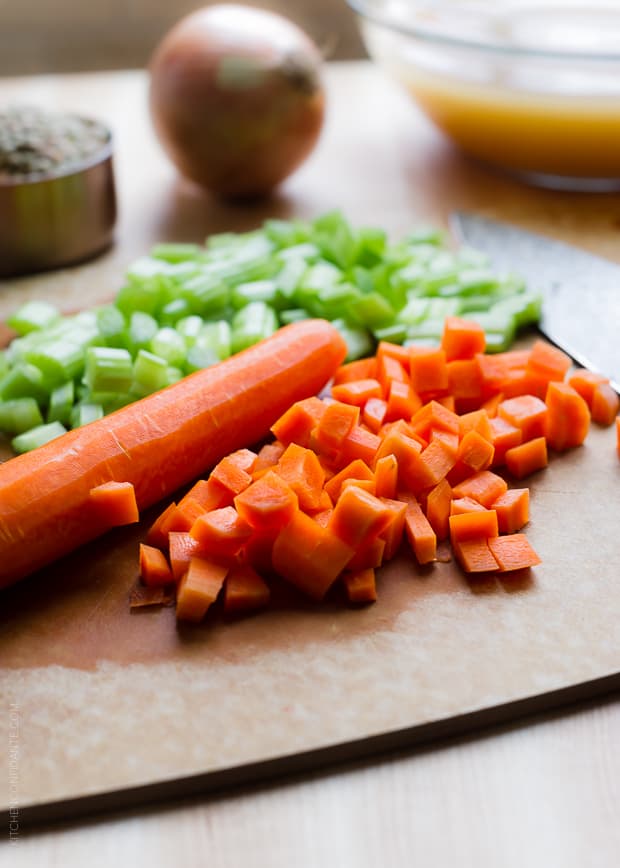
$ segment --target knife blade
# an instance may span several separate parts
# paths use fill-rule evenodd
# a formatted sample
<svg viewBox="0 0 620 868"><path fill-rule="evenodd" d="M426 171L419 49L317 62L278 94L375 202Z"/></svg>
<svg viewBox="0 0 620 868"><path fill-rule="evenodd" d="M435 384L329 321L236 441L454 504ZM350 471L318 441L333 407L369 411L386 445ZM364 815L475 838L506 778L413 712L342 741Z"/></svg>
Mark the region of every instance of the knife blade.
<svg viewBox="0 0 620 868"><path fill-rule="evenodd" d="M508 224L471 213L455 212L450 217L451 228L458 240L488 255L493 267L520 275L527 283L529 288L542 294L543 301L540 331L581 365L609 377L615 390L620 392L620 265L589 253L577 247Z"/></svg>

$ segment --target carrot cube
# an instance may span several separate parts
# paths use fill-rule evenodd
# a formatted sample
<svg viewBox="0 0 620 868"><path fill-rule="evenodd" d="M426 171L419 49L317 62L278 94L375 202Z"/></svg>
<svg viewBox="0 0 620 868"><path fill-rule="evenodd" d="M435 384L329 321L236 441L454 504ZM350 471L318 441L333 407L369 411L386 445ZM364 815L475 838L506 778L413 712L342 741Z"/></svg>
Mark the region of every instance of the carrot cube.
<svg viewBox="0 0 620 868"><path fill-rule="evenodd" d="M224 611L228 614L236 614L251 611L265 607L270 600L270 589L262 577L248 564L241 564L231 568L226 577L224 588Z"/></svg>
<svg viewBox="0 0 620 868"><path fill-rule="evenodd" d="M187 569L191 558L201 554L201 549L200 544L196 539L192 538L188 532L183 532L171 531L169 534L169 558L174 580L178 582Z"/></svg>
<svg viewBox="0 0 620 868"><path fill-rule="evenodd" d="M444 323L444 328L441 340L441 346L445 352L447 361L472 359L478 353L483 353L486 345L486 339L484 330L477 322L466 320L456 316L446 316Z"/></svg>
<svg viewBox="0 0 620 868"><path fill-rule="evenodd" d="M324 486L324 489L334 503L339 498L343 484L347 479L364 480L374 480L374 474L365 463L360 459L355 459L332 477Z"/></svg>
<svg viewBox="0 0 620 868"><path fill-rule="evenodd" d="M550 446L559 451L578 446L582 444L589 430L590 418L590 412L586 402L571 386L563 382L550 382L548 387L545 401L548 411L544 433Z"/></svg>
<svg viewBox="0 0 620 868"><path fill-rule="evenodd" d="M234 499L235 508L240 516L250 525L254 528L264 530L269 528L282 527L289 521L298 508L298 499L291 487L274 472L270 470L263 476L254 482Z"/></svg>
<svg viewBox="0 0 620 868"><path fill-rule="evenodd" d="M263 445L259 451L252 471L252 477L256 479L255 474L266 469L274 468L277 463L284 452L286 447L281 441L277 440Z"/></svg>
<svg viewBox="0 0 620 868"><path fill-rule="evenodd" d="M448 388L448 372L445 352L442 348L410 347L410 376L412 388L417 394L428 393L428 394L445 392Z"/></svg>
<svg viewBox="0 0 620 868"><path fill-rule="evenodd" d="M317 445L320 451L328 452L341 450L343 440L351 431L354 426L358 424L360 415L360 407L335 401L328 404L317 426L316 435Z"/></svg>
<svg viewBox="0 0 620 868"><path fill-rule="evenodd" d="M355 485L349 485L344 488L334 508L329 525L330 530L350 546L356 547L374 536L378 536L387 525L390 517L388 508L380 499Z"/></svg>
<svg viewBox="0 0 620 868"><path fill-rule="evenodd" d="M387 402L381 398L370 398L366 403L362 411L362 422L375 433L378 433L385 420L387 409Z"/></svg>
<svg viewBox="0 0 620 868"><path fill-rule="evenodd" d="M346 570L358 570L381 567L383 560L387 541L378 535L362 545L357 549L347 565Z"/></svg>
<svg viewBox="0 0 620 868"><path fill-rule="evenodd" d="M409 348L401 345L386 341L380 341L377 347L376 355L378 359L384 356L389 356L399 361L407 372L409 372L409 361L410 355Z"/></svg>
<svg viewBox="0 0 620 868"><path fill-rule="evenodd" d="M407 504L405 516L405 532L410 545L419 564L423 565L436 560L436 547L437 539L434 531L417 501L413 499Z"/></svg>
<svg viewBox="0 0 620 868"><path fill-rule="evenodd" d="M526 365L526 370L539 376L545 381L563 381L571 365L571 360L569 356L558 348L539 338L532 346Z"/></svg>
<svg viewBox="0 0 620 868"><path fill-rule="evenodd" d="M228 492L231 498L239 494L247 488L252 482L252 478L251 473L244 469L236 459L231 455L222 459L211 472L209 479L215 482Z"/></svg>
<svg viewBox="0 0 620 868"><path fill-rule="evenodd" d="M325 477L325 472L316 454L312 450L290 443L280 458L275 471L290 487L297 495L300 508L307 511L317 510L320 505Z"/></svg>
<svg viewBox="0 0 620 868"><path fill-rule="evenodd" d="M162 551L158 548L156 548L140 542L139 555L140 575L144 584L150 587L160 587L170 583L174 580L170 566Z"/></svg>
<svg viewBox="0 0 620 868"><path fill-rule="evenodd" d="M489 542L484 538L477 539L467 539L454 541L452 545L455 556L462 569L468 573L482 573L498 570L498 563L493 554L490 548Z"/></svg>
<svg viewBox="0 0 620 868"><path fill-rule="evenodd" d="M544 401L533 395L522 395L504 400L498 407L498 415L510 424L521 430L523 442L544 435L548 409Z"/></svg>
<svg viewBox="0 0 620 868"><path fill-rule="evenodd" d="M546 467L548 463L547 442L544 437L538 437L514 447L508 450L505 455L505 461L508 471L517 478L521 479L537 471Z"/></svg>
<svg viewBox="0 0 620 868"><path fill-rule="evenodd" d="M600 384L609 384L609 378L605 376L586 369L580 369L572 374L568 379L568 384L574 388L584 399L591 408L593 394L595 387Z"/></svg>
<svg viewBox="0 0 620 868"><path fill-rule="evenodd" d="M532 567L542 562L523 533L515 533L509 535L496 537L488 540L488 545L502 572Z"/></svg>
<svg viewBox="0 0 620 868"><path fill-rule="evenodd" d="M375 465L375 489L377 497L383 497L391 499L395 498L397 489L398 475L398 463L396 457L391 454L384 456L378 460Z"/></svg>
<svg viewBox="0 0 620 868"><path fill-rule="evenodd" d="M485 508L489 508L493 501L507 490L507 482L501 477L488 470L484 470L474 474L453 487L453 497L458 498L465 497L469 497L481 503Z"/></svg>
<svg viewBox="0 0 620 868"><path fill-rule="evenodd" d="M145 538L147 544L164 550L168 545L168 534L172 529L169 524L176 511L176 503L171 502L164 510L154 521L148 530Z"/></svg>
<svg viewBox="0 0 620 868"><path fill-rule="evenodd" d="M342 440L337 462L340 465L346 464L356 459L360 459L370 466L374 463L376 454L381 444L381 440L379 436L365 429L358 425L354 425L350 431Z"/></svg>
<svg viewBox="0 0 620 868"><path fill-rule="evenodd" d="M428 494L426 504L426 515L428 520L436 535L438 542L447 538L449 529L449 519L452 500L451 501L452 493L451 487L447 480L443 478Z"/></svg>
<svg viewBox="0 0 620 868"><path fill-rule="evenodd" d="M383 396L387 398L389 393L390 385L393 381L409 383L409 374L399 360L386 354L377 357L377 372L376 379L380 382L383 392Z"/></svg>
<svg viewBox="0 0 620 868"><path fill-rule="evenodd" d="M420 398L414 391L409 383L392 380L390 383L387 398L387 405L384 420L388 422L403 419L410 420L413 415L422 405Z"/></svg>
<svg viewBox="0 0 620 868"><path fill-rule="evenodd" d="M331 394L334 399L343 403L354 405L361 408L371 398L383 398L383 390L381 384L375 379L365 379L332 385Z"/></svg>
<svg viewBox="0 0 620 868"><path fill-rule="evenodd" d="M389 510L389 516L388 523L381 533L381 537L385 542L385 547L383 555L384 561L391 560L395 555L400 547L403 538L407 508L407 503L399 500L395 500L386 498L382 498L383 502Z"/></svg>
<svg viewBox="0 0 620 868"><path fill-rule="evenodd" d="M353 603L367 603L377 601L375 572L373 568L366 568L350 572L343 573L343 580L349 601Z"/></svg>
<svg viewBox="0 0 620 868"><path fill-rule="evenodd" d="M611 426L620 408L620 399L612 387L607 383L601 383L596 385L593 391L591 406L591 410L592 420L596 423L603 426Z"/></svg>
<svg viewBox="0 0 620 868"><path fill-rule="evenodd" d="M237 512L233 507L229 506L203 514L197 518L190 530L190 536L200 543L201 553L211 557L229 559L235 557L249 538L252 532L252 528Z"/></svg>
<svg viewBox="0 0 620 868"><path fill-rule="evenodd" d="M467 467L474 471L479 471L484 470L491 466L494 456L494 446L477 431L472 429L465 434L459 445L457 456L457 460L461 462Z"/></svg>
<svg viewBox="0 0 620 868"><path fill-rule="evenodd" d="M377 361L375 357L368 357L350 362L339 367L335 373L333 383L337 385L358 380L372 378L376 379Z"/></svg>
<svg viewBox="0 0 620 868"><path fill-rule="evenodd" d="M508 422L499 415L489 420L492 434L491 441L494 447L493 466L501 466L504 462L507 450L520 444L524 438L521 429L516 427Z"/></svg>
<svg viewBox="0 0 620 868"><path fill-rule="evenodd" d="M484 510L452 515L449 518L450 538L452 542L466 540L473 540L481 538L488 538L499 534L497 513L492 509L482 509Z"/></svg>
<svg viewBox="0 0 620 868"><path fill-rule="evenodd" d="M208 609L216 599L223 585L228 568L201 557L193 556L190 561L187 570L181 578L177 591L176 615L178 620L198 622L203 619Z"/></svg>
<svg viewBox="0 0 620 868"><path fill-rule="evenodd" d="M310 441L310 437L313 430L319 422L326 409L327 405L317 397L314 396L295 403L272 425L271 430L275 438L287 445L291 442L295 442L302 446L308 447Z"/></svg>
<svg viewBox="0 0 620 868"><path fill-rule="evenodd" d="M492 503L491 508L495 510L497 514L499 533L512 533L519 530L527 524L529 520L529 488L523 488L521 489L509 489Z"/></svg>
<svg viewBox="0 0 620 868"><path fill-rule="evenodd" d="M90 489L90 500L106 525L111 528L139 522L139 514L134 487L131 482L109 481Z"/></svg>
<svg viewBox="0 0 620 868"><path fill-rule="evenodd" d="M451 500L450 511L450 515L458 515L466 513L483 511L485 508L482 504L470 497L458 497Z"/></svg>

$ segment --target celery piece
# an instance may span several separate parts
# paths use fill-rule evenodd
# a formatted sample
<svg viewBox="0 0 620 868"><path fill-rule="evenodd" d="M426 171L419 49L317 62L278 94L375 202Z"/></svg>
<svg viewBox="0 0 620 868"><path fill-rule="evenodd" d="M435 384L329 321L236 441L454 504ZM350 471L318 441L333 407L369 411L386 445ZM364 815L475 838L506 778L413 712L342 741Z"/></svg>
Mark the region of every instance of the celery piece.
<svg viewBox="0 0 620 868"><path fill-rule="evenodd" d="M281 311L279 315L279 319L282 325L286 325L295 322L301 321L309 318L309 314L304 308L291 308L287 310Z"/></svg>
<svg viewBox="0 0 620 868"><path fill-rule="evenodd" d="M217 321L204 323L200 334L197 338L195 343L200 346L213 351L218 359L222 360L229 357L232 351L231 344L232 336L231 327L226 320L221 320Z"/></svg>
<svg viewBox="0 0 620 868"><path fill-rule="evenodd" d="M428 317L417 324L408 326L407 331L407 342L416 342L423 339L427 339L433 342L439 342L443 333L444 325L444 318L432 318Z"/></svg>
<svg viewBox="0 0 620 868"><path fill-rule="evenodd" d="M177 321L175 325L175 329L184 339L186 346L191 346L195 341L202 329L204 321L200 316L195 314L183 318Z"/></svg>
<svg viewBox="0 0 620 868"><path fill-rule="evenodd" d="M322 215L313 222L313 238L319 247L324 258L332 262L343 269L350 267L356 262L358 246L352 230L341 211L335 210Z"/></svg>
<svg viewBox="0 0 620 868"><path fill-rule="evenodd" d="M105 345L109 346L120 347L124 346L126 325L125 317L120 309L114 305L107 305L96 310L96 322L99 335Z"/></svg>
<svg viewBox="0 0 620 868"><path fill-rule="evenodd" d="M238 352L273 334L278 329L278 322L275 312L263 302L256 301L249 304L237 312L233 318L232 324L231 347L233 353Z"/></svg>
<svg viewBox="0 0 620 868"><path fill-rule="evenodd" d="M315 243L307 242L295 245L291 247L282 249L278 253L278 259L283 263L302 260L307 264L313 263L320 259L321 252Z"/></svg>
<svg viewBox="0 0 620 868"><path fill-rule="evenodd" d="M119 409L136 400L136 396L127 391L119 392L97 391L91 391L87 389L80 393L80 400L84 403L98 404L102 406L106 415Z"/></svg>
<svg viewBox="0 0 620 868"><path fill-rule="evenodd" d="M373 291L362 296L352 302L350 306L351 313L366 326L372 330L393 324L395 319L395 312L387 300L378 293Z"/></svg>
<svg viewBox="0 0 620 868"><path fill-rule="evenodd" d="M184 283L180 290L181 295L189 307L188 314L198 314L204 317L214 315L225 309L229 303L230 291L226 284L218 277L205 273L201 273Z"/></svg>
<svg viewBox="0 0 620 868"><path fill-rule="evenodd" d="M47 422L59 421L66 426L70 426L71 416L71 412L75 399L75 386L73 380L69 380L53 389L50 395L49 403L47 411Z"/></svg>
<svg viewBox="0 0 620 868"><path fill-rule="evenodd" d="M9 368L9 364L8 357L6 351L0 350L0 381L8 372Z"/></svg>
<svg viewBox="0 0 620 868"><path fill-rule="evenodd" d="M213 347L204 345L197 342L188 349L185 365L186 372L189 373L208 367L220 361L218 356Z"/></svg>
<svg viewBox="0 0 620 868"><path fill-rule="evenodd" d="M154 246L151 250L151 256L169 263L178 263L196 259L202 253L202 248L196 244L186 243L161 243Z"/></svg>
<svg viewBox="0 0 620 868"><path fill-rule="evenodd" d="M398 344L402 344L407 336L407 326L403 323L394 323L394 324L381 328L375 329L373 332L374 336L377 341L385 341Z"/></svg>
<svg viewBox="0 0 620 868"><path fill-rule="evenodd" d="M426 315L431 319L438 319L457 314L459 310L459 299L434 297L429 300L429 304Z"/></svg>
<svg viewBox="0 0 620 868"><path fill-rule="evenodd" d="M525 292L502 298L492 305L489 309L490 313L513 315L516 327L535 324L540 318L542 306L542 297L533 293Z"/></svg>
<svg viewBox="0 0 620 868"><path fill-rule="evenodd" d="M387 240L385 231L377 228L369 227L363 227L357 231L357 261L362 267L370 268L381 262L385 253Z"/></svg>
<svg viewBox="0 0 620 868"><path fill-rule="evenodd" d="M185 318L192 313L191 306L187 299L181 298L177 298L167 302L160 310L158 316L160 324L165 325L174 326L180 319Z"/></svg>
<svg viewBox="0 0 620 868"><path fill-rule="evenodd" d="M0 430L13 435L20 434L43 423L43 418L38 404L34 398L30 397L23 397L14 399L0 403Z"/></svg>
<svg viewBox="0 0 620 868"><path fill-rule="evenodd" d="M276 286L276 297L279 303L283 305L290 302L293 297L295 292L302 282L309 266L304 259L298 258L291 258L284 263L282 268L273 279Z"/></svg>
<svg viewBox="0 0 620 868"><path fill-rule="evenodd" d="M263 230L269 239L279 248L287 248L310 240L311 234L310 227L305 223L299 220L289 221L274 219L270 219L264 222Z"/></svg>
<svg viewBox="0 0 620 868"><path fill-rule="evenodd" d="M43 375L43 385L49 391L66 381L81 376L84 366L84 346L80 344L66 340L61 342L56 341L41 345L25 353L25 360L40 369Z"/></svg>
<svg viewBox="0 0 620 868"><path fill-rule="evenodd" d="M366 329L354 327L342 319L336 319L332 323L341 334L347 345L347 352L346 361L350 361L370 355L374 352L374 343L372 337Z"/></svg>
<svg viewBox="0 0 620 868"><path fill-rule="evenodd" d="M43 374L39 368L27 362L17 362L0 381L0 399L5 400L24 397L32 397L40 404L47 403L48 391L45 387Z"/></svg>
<svg viewBox="0 0 620 868"><path fill-rule="evenodd" d="M141 348L137 355L133 367L133 381L131 385L131 390L133 394L142 396L150 394L168 385L168 364L167 360Z"/></svg>
<svg viewBox="0 0 620 868"><path fill-rule="evenodd" d="M156 278L140 279L129 280L120 290L117 294L114 303L126 317L137 311L152 314L156 313L162 305L163 288L160 282Z"/></svg>
<svg viewBox="0 0 620 868"><path fill-rule="evenodd" d="M469 268L459 274L457 282L460 291L462 295L475 294L492 293L497 289L499 282L497 276L486 269L478 268L479 269Z"/></svg>
<svg viewBox="0 0 620 868"><path fill-rule="evenodd" d="M277 286L275 280L262 280L240 284L233 289L231 295L231 303L235 309L239 309L252 302L257 301L261 301L275 307L277 292Z"/></svg>
<svg viewBox="0 0 620 868"><path fill-rule="evenodd" d="M158 330L150 341L149 349L155 355L166 360L167 364L178 366L184 364L186 353L186 343L182 335L173 328L168 326Z"/></svg>
<svg viewBox="0 0 620 868"><path fill-rule="evenodd" d="M167 370L167 384L169 385L179 381L185 376L184 371L180 368L176 366L168 365Z"/></svg>
<svg viewBox="0 0 620 868"><path fill-rule="evenodd" d="M7 318L7 324L16 332L20 335L24 335L34 331L39 331L48 327L59 320L61 315L57 308L51 303L41 300L33 300L27 302L21 306L11 315Z"/></svg>
<svg viewBox="0 0 620 868"><path fill-rule="evenodd" d="M47 424L39 425L19 435L12 439L11 444L14 451L19 454L27 452L39 447L61 435L66 433L66 429L61 423L56 421Z"/></svg>
<svg viewBox="0 0 620 868"><path fill-rule="evenodd" d="M70 419L72 428L78 428L104 417L104 409L102 405L85 401L76 404L72 409Z"/></svg>
<svg viewBox="0 0 620 868"><path fill-rule="evenodd" d="M396 322L408 326L412 326L417 324L424 320L428 312L430 300L426 298L410 298L402 309L396 314Z"/></svg>
<svg viewBox="0 0 620 868"><path fill-rule="evenodd" d="M129 325L127 331L126 347L133 356L141 349L148 347L152 339L157 332L159 325L156 319L149 314L142 311L134 311L130 316Z"/></svg>
<svg viewBox="0 0 620 868"><path fill-rule="evenodd" d="M102 347L89 347L86 352L86 358L84 382L91 392L127 392L132 384L133 372L132 358L128 350L120 348Z"/></svg>

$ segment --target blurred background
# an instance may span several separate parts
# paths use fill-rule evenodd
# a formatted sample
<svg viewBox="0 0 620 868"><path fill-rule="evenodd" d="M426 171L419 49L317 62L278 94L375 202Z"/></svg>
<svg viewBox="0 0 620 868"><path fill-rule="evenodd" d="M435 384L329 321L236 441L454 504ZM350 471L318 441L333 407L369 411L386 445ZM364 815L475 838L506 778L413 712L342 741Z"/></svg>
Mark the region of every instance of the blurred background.
<svg viewBox="0 0 620 868"><path fill-rule="evenodd" d="M0 0L0 75L13 75L140 67L145 65L156 44L173 23L190 11L212 3L199 0L107 0L102 3L85 0ZM351 59L365 56L354 16L344 0L244 0L245 4L271 9L284 14L299 24L317 43L329 59Z"/></svg>

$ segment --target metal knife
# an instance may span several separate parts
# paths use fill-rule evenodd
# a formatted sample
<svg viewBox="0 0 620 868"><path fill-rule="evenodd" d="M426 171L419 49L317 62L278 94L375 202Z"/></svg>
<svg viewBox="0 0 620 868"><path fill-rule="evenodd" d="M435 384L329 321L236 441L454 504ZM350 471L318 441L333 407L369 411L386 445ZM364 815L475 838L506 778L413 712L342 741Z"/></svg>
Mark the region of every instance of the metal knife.
<svg viewBox="0 0 620 868"><path fill-rule="evenodd" d="M615 390L620 391L620 265L593 255L576 247L507 224L470 213L458 212L451 215L451 228L458 239L470 246L487 254L495 268L521 275L532 290L541 292L544 302L539 330L581 365L609 377Z"/></svg>

